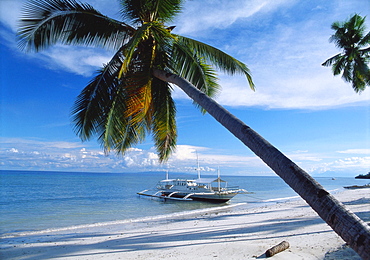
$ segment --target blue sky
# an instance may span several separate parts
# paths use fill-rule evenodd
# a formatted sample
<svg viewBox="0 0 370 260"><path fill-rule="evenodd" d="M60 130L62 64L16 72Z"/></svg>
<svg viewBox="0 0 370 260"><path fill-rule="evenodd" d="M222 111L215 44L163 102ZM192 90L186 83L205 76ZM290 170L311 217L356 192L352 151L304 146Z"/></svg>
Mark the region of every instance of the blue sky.
<svg viewBox="0 0 370 260"><path fill-rule="evenodd" d="M369 0L315 0L311 1L287 0L192 0L185 3L183 12L172 25L176 25L174 32L208 43L232 55L247 64L251 70L257 91L251 92L244 77L219 74L223 90L216 100L284 153L313 176L353 176L370 172L370 90L366 90L359 95L354 92L349 84L332 75L330 68L322 67L320 63L340 52L328 40L332 33L331 22L344 20L354 13L369 17L370 5ZM0 5L1 68L0 109L0 169L118 172L153 171L167 169L171 171L194 172L197 150L203 170L213 173L219 167L222 174L243 175L275 175L272 171L245 146L208 115L202 115L185 95L176 88L174 94L177 105L178 141L177 151L165 165L159 165L150 136L143 143L134 147L123 156L105 155L95 140L82 143L74 133L70 118L70 110L76 97L100 66L111 58L111 54L108 50L58 45L38 53L23 53L16 47L15 32L23 0L1 0ZM105 0L86 1L106 15L118 18L118 2ZM370 31L370 16L366 22Z"/></svg>

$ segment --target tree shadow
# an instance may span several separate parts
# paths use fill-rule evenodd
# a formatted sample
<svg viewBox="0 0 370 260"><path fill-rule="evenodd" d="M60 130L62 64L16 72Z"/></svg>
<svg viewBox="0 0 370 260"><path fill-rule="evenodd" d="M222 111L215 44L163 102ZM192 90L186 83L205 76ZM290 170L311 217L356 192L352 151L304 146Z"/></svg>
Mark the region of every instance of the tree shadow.
<svg viewBox="0 0 370 260"><path fill-rule="evenodd" d="M52 234L29 238L29 247L19 246L14 244L15 247L3 248L3 252L12 257L25 260L31 260L64 257L68 251L68 257L83 257L89 255L105 255L128 252L143 252L149 250L161 250L174 248L181 244L181 247L208 245L212 240L212 244L221 244L227 241L232 241L247 242L274 239L286 239L290 237L315 234L334 231L328 230L322 230L315 232L302 232L300 228L323 223L321 219L317 217L303 217L284 219L280 218L268 219L262 221L234 224L218 224L215 226L211 224L226 218L231 218L246 214L227 214L219 216L215 215L206 217L210 220L210 225L197 226L196 222L200 218L192 218L194 226L190 226L186 229L180 228L168 230L159 229L157 232L154 225L166 224L161 221L151 224L151 227L144 232L134 229L123 231L123 233L94 233L94 231L82 233ZM96 243L86 242L75 242L80 241L90 240L91 237L98 238ZM287 235L286 231L297 230L293 235ZM266 257L264 253L256 258L260 259ZM262 238L257 235L262 232L266 235Z"/></svg>
<svg viewBox="0 0 370 260"><path fill-rule="evenodd" d="M322 260L335 260L339 259L344 260L361 260L361 257L351 248L347 245L345 244L333 251L326 253L324 259Z"/></svg>

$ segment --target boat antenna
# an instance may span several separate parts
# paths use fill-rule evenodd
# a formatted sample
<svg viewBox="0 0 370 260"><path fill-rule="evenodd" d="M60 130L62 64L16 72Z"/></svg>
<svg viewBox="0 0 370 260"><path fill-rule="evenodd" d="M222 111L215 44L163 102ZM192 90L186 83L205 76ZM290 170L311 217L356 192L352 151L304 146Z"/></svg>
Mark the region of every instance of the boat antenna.
<svg viewBox="0 0 370 260"><path fill-rule="evenodd" d="M197 168L198 178L199 180L201 176L200 175L200 171L199 160L197 151L196 150L197 164Z"/></svg>

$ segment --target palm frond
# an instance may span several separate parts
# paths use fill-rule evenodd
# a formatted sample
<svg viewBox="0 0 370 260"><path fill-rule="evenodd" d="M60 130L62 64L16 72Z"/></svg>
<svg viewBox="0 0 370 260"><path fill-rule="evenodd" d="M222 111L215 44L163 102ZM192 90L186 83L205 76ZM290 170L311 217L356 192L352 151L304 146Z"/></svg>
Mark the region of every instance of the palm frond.
<svg viewBox="0 0 370 260"><path fill-rule="evenodd" d="M175 150L177 137L176 122L175 118L176 116L176 111L175 104L171 96L171 88L168 83L155 78L153 80L153 115L152 128L153 136L159 156L160 161L164 161L168 159L169 155Z"/></svg>
<svg viewBox="0 0 370 260"><path fill-rule="evenodd" d="M366 85L370 83L370 70L365 58L360 55L357 56L355 60L353 69L352 82L352 86L354 90L358 93L364 90L365 90Z"/></svg>
<svg viewBox="0 0 370 260"><path fill-rule="evenodd" d="M177 36L179 44L186 45L191 49L198 55L196 56L202 57L220 70L233 75L239 73L245 75L248 81L250 87L254 90L254 84L251 75L250 71L246 65L240 61L225 53L218 49L211 46L195 40L185 37Z"/></svg>
<svg viewBox="0 0 370 260"><path fill-rule="evenodd" d="M364 90L365 90L366 86L366 81L362 74L360 74L356 68L353 70L352 81L352 87L355 92L358 93Z"/></svg>
<svg viewBox="0 0 370 260"><path fill-rule="evenodd" d="M88 85L81 93L78 97L72 111L73 121L75 125L75 130L82 140L87 140L94 136L98 136L98 140L106 152L114 150L118 153L124 153L130 147L144 140L147 126L141 122L137 124L132 123L129 117L126 116L128 97L127 89L125 85L124 79L118 80L118 71L121 66L123 57L119 51L115 56Z"/></svg>
<svg viewBox="0 0 370 260"><path fill-rule="evenodd" d="M149 30L152 24L148 23L140 27L134 34L131 38L129 42L123 46L124 53L125 57L125 59L120 69L118 77L122 77L122 74L126 73L129 69L129 67L136 51L137 52L140 43L141 43L146 40L148 40L149 34Z"/></svg>
<svg viewBox="0 0 370 260"><path fill-rule="evenodd" d="M118 51L112 59L82 91L80 95L78 96L72 109L72 120L75 126L74 130L82 140L88 140L94 135L98 134L99 135L104 131L106 116L112 104L114 95L118 90L120 84L117 77L118 69L122 63L122 56Z"/></svg>
<svg viewBox="0 0 370 260"><path fill-rule="evenodd" d="M357 46L362 46L361 42L364 37L364 33L366 28L365 23L365 18L355 14L348 21L342 22L334 22L331 27L335 32L330 38L330 42L334 42L335 46L339 48L349 49L353 48Z"/></svg>
<svg viewBox="0 0 370 260"><path fill-rule="evenodd" d="M113 102L109 112L107 116L104 130L101 135L98 139L107 154L113 149L117 154L123 154L131 147L141 142L145 139L148 126L145 125L145 122L139 122L138 124L134 124L123 112L122 104L124 104L125 100L124 96L116 95L115 101Z"/></svg>
<svg viewBox="0 0 370 260"><path fill-rule="evenodd" d="M351 62L343 62L342 69L343 70L342 75L342 79L347 82L351 82L353 79L353 70L354 64ZM338 72L337 76L339 74Z"/></svg>
<svg viewBox="0 0 370 260"><path fill-rule="evenodd" d="M38 51L46 48L58 42L65 44L78 44L90 46L99 46L118 49L133 34L134 29L128 25L103 15L88 4L83 4L79 3L74 0L29 0L25 6L20 23L20 29L18 30L19 44L21 49Z"/></svg>
<svg viewBox="0 0 370 260"><path fill-rule="evenodd" d="M130 118L130 123L136 124L142 121L146 117L147 113L150 108L152 101L151 81L147 81L145 85L138 85L134 84L130 86L126 85L125 87L127 92L127 98L126 100L127 106L125 114L126 114L126 117Z"/></svg>
<svg viewBox="0 0 370 260"><path fill-rule="evenodd" d="M368 33L359 41L358 45L361 47L367 47L365 46L370 45L370 32ZM366 49L369 49L370 47L368 48Z"/></svg>
<svg viewBox="0 0 370 260"><path fill-rule="evenodd" d="M332 67L332 71L334 76L338 75L342 72L345 67L347 63L347 61L345 57L343 56L341 56L340 59L339 59L334 63Z"/></svg>
<svg viewBox="0 0 370 260"><path fill-rule="evenodd" d="M332 65L338 61L342 56L342 54L338 54L330 58L323 63L322 62L322 66L327 66L327 67Z"/></svg>
<svg viewBox="0 0 370 260"><path fill-rule="evenodd" d="M172 21L177 14L181 11L182 5L183 0L153 0L149 1L145 0L121 0L121 13L124 19L128 20L133 23L138 24L142 24L145 22L149 22L158 21L164 23Z"/></svg>
<svg viewBox="0 0 370 260"><path fill-rule="evenodd" d="M196 87L208 96L213 97L219 92L221 88L218 83L218 79L217 74L213 67L205 63L204 59L200 58L190 49L186 46L182 45L177 42L173 43L173 50L171 54L171 60L172 62L170 66L176 73L188 80ZM203 113L205 112L198 104L194 102L197 107L200 108Z"/></svg>

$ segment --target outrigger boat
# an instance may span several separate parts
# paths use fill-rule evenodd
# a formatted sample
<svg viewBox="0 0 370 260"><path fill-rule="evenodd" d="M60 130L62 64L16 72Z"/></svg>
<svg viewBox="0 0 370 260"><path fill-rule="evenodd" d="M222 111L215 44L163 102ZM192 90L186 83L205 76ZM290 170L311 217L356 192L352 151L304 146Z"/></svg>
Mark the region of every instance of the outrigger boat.
<svg viewBox="0 0 370 260"><path fill-rule="evenodd" d="M344 188L349 189L359 189L366 188L370 188L370 182L369 184L361 185L362 186L357 185L349 186L344 186Z"/></svg>
<svg viewBox="0 0 370 260"><path fill-rule="evenodd" d="M160 198L165 199L188 201L205 201L215 203L224 203L228 201L238 194L247 193L247 191L238 187L227 187L227 182L221 179L218 171L218 178L201 178L200 175L199 164L198 167L198 179L168 179L168 171L166 174L166 179L159 181L159 182L154 190L144 190L136 194L140 195Z"/></svg>

